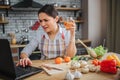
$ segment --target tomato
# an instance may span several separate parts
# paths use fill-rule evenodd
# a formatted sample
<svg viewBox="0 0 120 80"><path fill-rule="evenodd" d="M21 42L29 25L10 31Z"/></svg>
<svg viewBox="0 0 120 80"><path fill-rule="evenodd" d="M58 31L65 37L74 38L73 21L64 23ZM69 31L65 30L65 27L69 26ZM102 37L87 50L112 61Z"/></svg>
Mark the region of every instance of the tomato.
<svg viewBox="0 0 120 80"><path fill-rule="evenodd" d="M94 64L96 66L100 65L101 62L97 59L93 59L95 60L92 60L92 64Z"/></svg>
<svg viewBox="0 0 120 80"><path fill-rule="evenodd" d="M70 62L71 61L71 57L67 56L65 57L64 58L65 63L66 62Z"/></svg>
<svg viewBox="0 0 120 80"><path fill-rule="evenodd" d="M62 63L62 58L61 57L57 57L55 60L55 63L58 64Z"/></svg>

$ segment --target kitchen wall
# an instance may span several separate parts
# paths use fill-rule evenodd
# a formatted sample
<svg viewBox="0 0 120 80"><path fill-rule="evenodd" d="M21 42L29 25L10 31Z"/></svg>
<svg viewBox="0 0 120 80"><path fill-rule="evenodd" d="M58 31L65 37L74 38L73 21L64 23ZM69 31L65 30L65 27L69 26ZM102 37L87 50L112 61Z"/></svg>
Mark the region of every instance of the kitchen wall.
<svg viewBox="0 0 120 80"><path fill-rule="evenodd" d="M107 0L88 0L88 40L89 38L92 42L92 46L94 47L104 43L104 39L106 39L107 25Z"/></svg>
<svg viewBox="0 0 120 80"><path fill-rule="evenodd" d="M8 24L5 24L5 34L2 33L2 28L0 24L0 37L4 37L7 36L8 39L9 37L7 35L9 33L15 33L16 37L18 41L20 40L21 36L26 35L28 35L29 40L34 36L36 31L33 31L28 28L33 25L35 22L36 21L38 20L37 11L35 10L29 11L25 11L19 10L21 11L17 10L9 10L8 14L9 16L7 18L9 22ZM65 5L69 6L73 4L77 5L77 7L80 7L81 0L33 0L40 3L44 5L44 4L49 3L54 3L52 2L57 3L60 5ZM59 11L59 15L63 17L70 16L72 16L73 18L77 18L75 17L74 16L74 11ZM11 5L13 5L19 2L19 1L23 1L21 0L11 0ZM30 31L26 32L24 31L24 29L28 29ZM2 12L4 11L0 11L0 13ZM81 37L80 35L77 37ZM78 16L78 14L76 15L77 16ZM77 12L79 13L79 11Z"/></svg>

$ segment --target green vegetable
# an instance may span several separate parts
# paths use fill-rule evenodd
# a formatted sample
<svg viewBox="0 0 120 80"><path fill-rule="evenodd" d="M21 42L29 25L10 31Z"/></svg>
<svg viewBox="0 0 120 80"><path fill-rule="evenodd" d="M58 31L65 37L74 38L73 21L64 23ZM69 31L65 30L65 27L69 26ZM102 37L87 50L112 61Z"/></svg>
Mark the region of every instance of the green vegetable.
<svg viewBox="0 0 120 80"><path fill-rule="evenodd" d="M77 61L79 60L79 57L78 56L74 56L72 59L72 60Z"/></svg>
<svg viewBox="0 0 120 80"><path fill-rule="evenodd" d="M95 48L94 49L94 50L98 57L99 56L103 56L107 51L107 49L106 49L101 45Z"/></svg>

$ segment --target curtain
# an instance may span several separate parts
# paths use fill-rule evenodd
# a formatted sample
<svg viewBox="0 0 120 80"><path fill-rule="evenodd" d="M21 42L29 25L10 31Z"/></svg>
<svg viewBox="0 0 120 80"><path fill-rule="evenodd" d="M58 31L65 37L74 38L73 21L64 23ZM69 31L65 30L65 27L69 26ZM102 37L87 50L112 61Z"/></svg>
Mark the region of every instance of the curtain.
<svg viewBox="0 0 120 80"><path fill-rule="evenodd" d="M108 17L107 15L108 19L107 34L107 44L108 50L113 52L120 53L120 0L108 0Z"/></svg>

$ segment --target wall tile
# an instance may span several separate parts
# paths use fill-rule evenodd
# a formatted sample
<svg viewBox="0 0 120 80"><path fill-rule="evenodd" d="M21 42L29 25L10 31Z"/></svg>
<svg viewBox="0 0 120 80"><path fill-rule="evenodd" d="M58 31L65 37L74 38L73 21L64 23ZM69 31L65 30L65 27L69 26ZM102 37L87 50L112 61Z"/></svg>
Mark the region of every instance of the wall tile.
<svg viewBox="0 0 120 80"><path fill-rule="evenodd" d="M7 35L7 33L15 33L15 30L18 29L19 31L19 33L16 33L17 40L18 38L19 40L21 36L25 34L26 33L23 33L21 32L22 28L28 28L31 26L27 24L29 23L30 25L29 21L32 20L33 24L38 18L37 13L37 11L9 11L9 16L6 18L10 21L9 22L8 24L5 24L5 28L6 34L4 35ZM60 5L58 6L65 5L69 6L73 4L74 4L78 6L79 8L80 6L81 0L33 0L40 3L44 5L47 3L57 3ZM74 11L59 11L59 15L63 17L70 16L74 17ZM34 36L35 35L35 31L28 30L30 31L26 34L30 37L28 38L31 39L33 35ZM11 0L11 5L13 5L23 0ZM2 30L1 24L0 26L0 35L3 35ZM0 13L2 13L5 11L0 11ZM78 37L82 37L80 36L75 36ZM28 22L28 23L26 22L27 20ZM28 25L27 27L25 26Z"/></svg>

